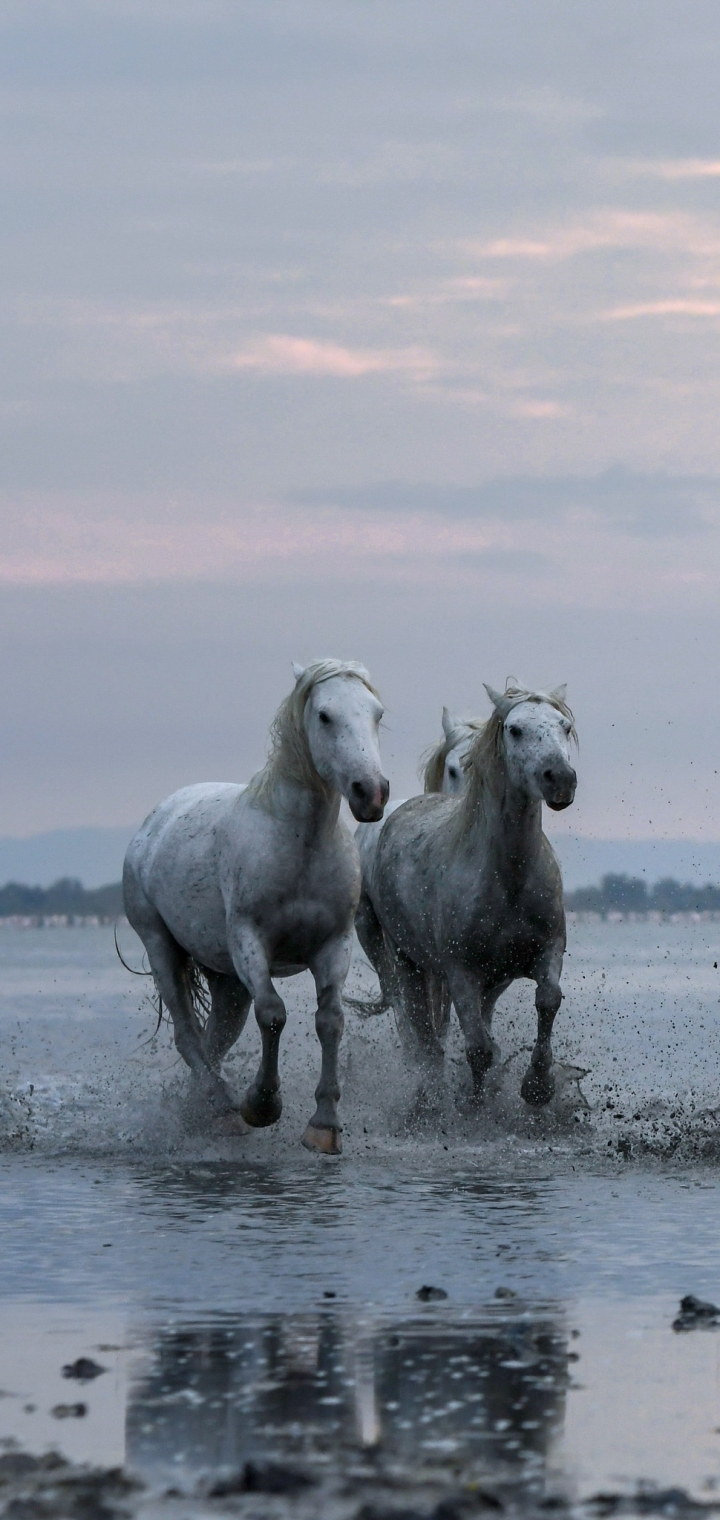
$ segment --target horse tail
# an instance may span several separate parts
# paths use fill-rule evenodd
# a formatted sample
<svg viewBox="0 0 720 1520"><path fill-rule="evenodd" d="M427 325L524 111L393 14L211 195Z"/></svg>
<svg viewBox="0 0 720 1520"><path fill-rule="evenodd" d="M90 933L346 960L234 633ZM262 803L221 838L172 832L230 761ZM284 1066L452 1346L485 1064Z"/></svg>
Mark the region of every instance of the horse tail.
<svg viewBox="0 0 720 1520"><path fill-rule="evenodd" d="M202 966L189 955L186 966L186 973L188 988L197 1020L203 1029L211 1012L211 994L206 972Z"/></svg>
<svg viewBox="0 0 720 1520"><path fill-rule="evenodd" d="M117 955L122 965L130 974L141 977L152 977L153 973L149 970L132 968L125 959L120 949L117 934L117 918L114 925L114 942ZM156 997L150 997L150 1004L157 1009L157 1023L152 1038L157 1035L162 1021L163 1013L163 1001L156 989Z"/></svg>
<svg viewBox="0 0 720 1520"><path fill-rule="evenodd" d="M344 1005L364 1018L378 1016L390 1009L392 1005L382 993L376 998L370 998L364 999L351 997L343 994L343 1001Z"/></svg>

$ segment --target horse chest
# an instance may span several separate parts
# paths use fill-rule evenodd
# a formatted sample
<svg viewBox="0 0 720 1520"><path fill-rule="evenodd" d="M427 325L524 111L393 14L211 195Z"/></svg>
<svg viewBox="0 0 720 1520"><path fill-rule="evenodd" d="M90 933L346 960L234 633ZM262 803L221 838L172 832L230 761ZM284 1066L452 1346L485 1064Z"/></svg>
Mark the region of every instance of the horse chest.
<svg viewBox="0 0 720 1520"><path fill-rule="evenodd" d="M522 911L522 904L500 901L457 924L454 933L456 954L469 968L502 979L507 975L529 975L553 931L551 924L538 921L537 917Z"/></svg>

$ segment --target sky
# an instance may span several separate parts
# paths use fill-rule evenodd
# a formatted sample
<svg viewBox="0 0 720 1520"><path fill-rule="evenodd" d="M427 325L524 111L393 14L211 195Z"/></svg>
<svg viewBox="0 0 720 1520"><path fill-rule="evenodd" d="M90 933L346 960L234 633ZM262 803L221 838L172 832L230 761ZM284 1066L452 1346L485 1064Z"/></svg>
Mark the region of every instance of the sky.
<svg viewBox="0 0 720 1520"><path fill-rule="evenodd" d="M482 682L501 687L508 674L539 687L566 680L580 735L578 802L553 827L600 838L720 838L720 117L720 10L713 0L340 0L23 0L0 0L0 697L0 834L138 822L162 795L191 780L246 778L263 763L268 722L291 681L290 662L329 653L365 661L388 704L383 751L395 796L415 789L419 752L438 736L441 708L481 716L489 710Z"/></svg>

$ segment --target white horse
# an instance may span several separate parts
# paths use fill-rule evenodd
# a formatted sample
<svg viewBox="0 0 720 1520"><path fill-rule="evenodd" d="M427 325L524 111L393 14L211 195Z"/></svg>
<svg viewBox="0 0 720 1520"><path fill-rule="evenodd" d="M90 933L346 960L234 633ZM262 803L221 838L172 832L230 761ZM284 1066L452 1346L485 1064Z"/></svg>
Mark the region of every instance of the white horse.
<svg viewBox="0 0 720 1520"><path fill-rule="evenodd" d="M525 1101L535 1105L547 1104L553 1093L551 1031L562 998L560 979L565 943L565 920L560 868L542 829L542 801L557 812L572 804L577 779L568 754L575 730L564 687L547 694L509 684L503 695L487 688L495 712L472 742L466 761L467 787L463 796L426 795L412 800L391 815L380 833L371 869L362 882L364 913L376 921L364 941L384 989L389 985L402 1039L418 1053L428 1088L438 1090L444 1058L436 1012L454 1002L464 1036L476 1100L495 1053L490 1023L497 998L519 976L536 981L537 1040L520 1090Z"/></svg>
<svg viewBox="0 0 720 1520"><path fill-rule="evenodd" d="M127 917L145 945L156 987L172 1018L176 1046L201 1085L221 1128L237 1131L274 1124L282 1110L277 1054L287 1011L271 979L311 969L317 991L316 1027L322 1050L321 1076L316 1092L317 1108L302 1137L307 1148L334 1154L341 1151L337 1057L343 1027L342 990L350 961L354 917L361 887L357 847L339 816L341 794L358 820L381 819L389 792L378 751L378 727L384 709L365 669L357 663L328 659L294 669L296 684L273 720L270 760L246 787L214 783L185 787L155 808L131 842L125 860L123 887ZM238 1110L219 1072L220 1062L241 1033L253 1000L262 1041L262 1063ZM198 970L208 981L212 1009L203 1031L192 993Z"/></svg>
<svg viewBox="0 0 720 1520"><path fill-rule="evenodd" d="M439 793L456 797L464 791L466 783L465 760L473 739L483 726L482 722L472 718L464 719L451 715L446 705L442 711L443 738L421 757L421 771L425 793ZM362 947L373 965L382 967L382 932L363 888L357 910L355 928ZM381 831L390 815L405 805L407 798L388 803L383 820L375 823L361 823L354 833L360 856L363 881L370 878ZM366 1016L380 1014L393 1005L390 990L380 974L381 990L379 1000L345 998L347 1005ZM435 990L435 1020L438 1034L443 1030L449 1017L450 1003L443 988Z"/></svg>

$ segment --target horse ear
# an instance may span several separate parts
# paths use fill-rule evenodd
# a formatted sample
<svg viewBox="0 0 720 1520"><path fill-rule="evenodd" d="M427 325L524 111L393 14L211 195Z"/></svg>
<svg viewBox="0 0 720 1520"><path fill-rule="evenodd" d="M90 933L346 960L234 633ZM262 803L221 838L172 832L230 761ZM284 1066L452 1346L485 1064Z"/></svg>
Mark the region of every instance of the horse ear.
<svg viewBox="0 0 720 1520"><path fill-rule="evenodd" d="M450 740L455 725L447 707L443 705L442 716L442 728L445 735L446 739Z"/></svg>
<svg viewBox="0 0 720 1520"><path fill-rule="evenodd" d="M506 695L498 692L486 683L483 683L487 693L500 718L504 721L513 705L512 699Z"/></svg>
<svg viewBox="0 0 720 1520"><path fill-rule="evenodd" d="M550 692L551 697L563 703L566 701L567 683L562 683Z"/></svg>
<svg viewBox="0 0 720 1520"><path fill-rule="evenodd" d="M296 682L299 681L305 672L305 667L294 661L291 662L294 677Z"/></svg>

